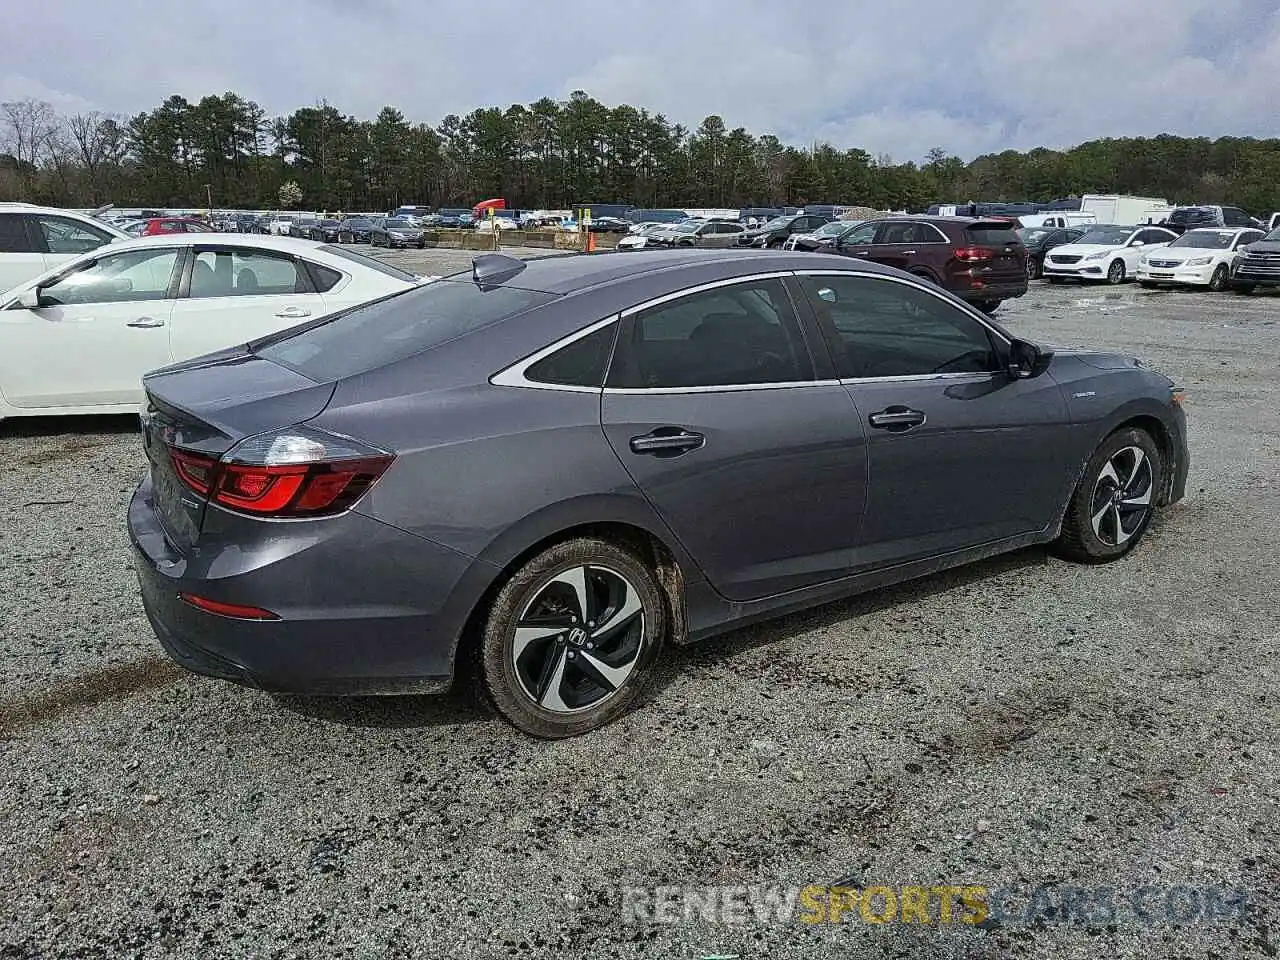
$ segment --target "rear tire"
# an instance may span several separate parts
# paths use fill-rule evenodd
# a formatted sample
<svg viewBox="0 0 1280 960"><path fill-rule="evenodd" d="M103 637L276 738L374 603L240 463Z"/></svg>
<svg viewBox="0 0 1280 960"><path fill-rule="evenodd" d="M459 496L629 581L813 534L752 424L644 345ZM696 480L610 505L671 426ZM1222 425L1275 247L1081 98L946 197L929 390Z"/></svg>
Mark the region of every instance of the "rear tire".
<svg viewBox="0 0 1280 960"><path fill-rule="evenodd" d="M997 310L1003 301L1001 300L988 300L977 303L978 309L987 314L992 314Z"/></svg>
<svg viewBox="0 0 1280 960"><path fill-rule="evenodd" d="M1208 289L1213 292L1221 292L1225 290L1229 283L1230 272L1227 264L1220 264L1214 271L1211 277L1208 285Z"/></svg>
<svg viewBox="0 0 1280 960"><path fill-rule="evenodd" d="M609 541L592 537L571 540L549 547L522 566L500 590L488 610L477 645L481 692L513 725L531 736L548 739L569 737L602 727L628 711L647 688L667 633L666 606L655 575L639 557Z"/></svg>
<svg viewBox="0 0 1280 960"><path fill-rule="evenodd" d="M1147 432L1127 427L1108 436L1092 455L1068 504L1060 535L1054 546L1055 552L1067 559L1092 564L1109 562L1124 556L1140 541L1148 528L1164 478L1164 468L1158 446Z"/></svg>
<svg viewBox="0 0 1280 960"><path fill-rule="evenodd" d="M1034 257L1028 257L1027 264L1027 275L1029 281L1034 281L1040 279L1042 274L1042 267L1040 262Z"/></svg>

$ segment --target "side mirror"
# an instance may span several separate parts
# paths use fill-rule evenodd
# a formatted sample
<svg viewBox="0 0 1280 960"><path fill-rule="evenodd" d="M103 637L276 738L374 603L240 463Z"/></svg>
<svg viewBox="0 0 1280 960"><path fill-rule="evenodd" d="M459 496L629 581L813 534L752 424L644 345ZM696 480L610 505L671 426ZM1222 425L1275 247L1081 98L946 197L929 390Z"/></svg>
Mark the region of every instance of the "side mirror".
<svg viewBox="0 0 1280 960"><path fill-rule="evenodd" d="M1133 240L1130 245L1132 247L1141 247L1145 245L1144 241L1138 240Z"/></svg>
<svg viewBox="0 0 1280 960"><path fill-rule="evenodd" d="M37 309L41 306L40 301L40 292L38 287L33 287L22 291L18 296L15 302L17 306L27 309Z"/></svg>
<svg viewBox="0 0 1280 960"><path fill-rule="evenodd" d="M1032 342L1021 340L1013 340L1009 349L1007 371L1010 379L1027 379L1037 377L1047 370L1053 357L1052 351L1044 350Z"/></svg>

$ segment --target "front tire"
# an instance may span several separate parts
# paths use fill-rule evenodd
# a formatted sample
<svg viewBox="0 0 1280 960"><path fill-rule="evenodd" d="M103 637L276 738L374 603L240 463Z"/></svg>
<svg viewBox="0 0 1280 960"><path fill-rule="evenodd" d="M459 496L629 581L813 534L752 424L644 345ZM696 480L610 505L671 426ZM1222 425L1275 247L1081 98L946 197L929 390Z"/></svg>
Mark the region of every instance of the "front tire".
<svg viewBox="0 0 1280 960"><path fill-rule="evenodd" d="M1235 293L1243 295L1248 295L1253 293L1255 289L1255 285L1250 283L1240 283L1238 282L1233 285L1233 289Z"/></svg>
<svg viewBox="0 0 1280 960"><path fill-rule="evenodd" d="M1112 261L1109 266L1106 279L1108 284L1117 285L1123 283L1126 278L1126 269L1123 260L1117 259Z"/></svg>
<svg viewBox="0 0 1280 960"><path fill-rule="evenodd" d="M1211 277L1208 285L1208 289L1213 292L1222 292L1228 287L1230 272L1227 264L1220 264L1214 271Z"/></svg>
<svg viewBox="0 0 1280 960"><path fill-rule="evenodd" d="M1128 427L1111 434L1094 452L1069 503L1055 548L1061 556L1078 562L1096 564L1118 560L1136 546L1148 528L1164 477L1164 468L1158 446L1147 432Z"/></svg>
<svg viewBox="0 0 1280 960"><path fill-rule="evenodd" d="M513 725L531 736L558 740L602 727L628 711L647 686L667 633L666 606L654 572L636 555L612 542L596 538L579 538L551 546L525 564L498 592L484 621L478 649L482 692Z"/></svg>

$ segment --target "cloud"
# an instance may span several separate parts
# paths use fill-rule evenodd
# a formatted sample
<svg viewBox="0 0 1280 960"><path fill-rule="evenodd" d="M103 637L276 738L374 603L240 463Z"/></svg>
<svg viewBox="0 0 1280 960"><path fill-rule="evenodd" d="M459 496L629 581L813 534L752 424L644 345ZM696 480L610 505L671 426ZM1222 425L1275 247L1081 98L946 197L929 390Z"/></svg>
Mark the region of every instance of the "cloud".
<svg viewBox="0 0 1280 960"><path fill-rule="evenodd" d="M1065 5L1032 0L911 0L807 0L802 5L765 0L610 0L435 0L431 4L397 0L187 0L180 4L125 0L93 5L74 0L47 0L6 11L7 35L58 40L8 45L0 98L37 95L63 109L141 112L175 93L191 98L233 90L278 114L324 99L346 112L371 118L385 103L399 107L411 120L438 123L445 115L586 90L606 103L631 103L694 127L706 114L798 144L824 139L901 159L919 159L933 145L965 157L1008 148L1061 147L1104 135L1274 135L1274 104L1280 100L1280 10L1274 0L1078 0Z"/></svg>

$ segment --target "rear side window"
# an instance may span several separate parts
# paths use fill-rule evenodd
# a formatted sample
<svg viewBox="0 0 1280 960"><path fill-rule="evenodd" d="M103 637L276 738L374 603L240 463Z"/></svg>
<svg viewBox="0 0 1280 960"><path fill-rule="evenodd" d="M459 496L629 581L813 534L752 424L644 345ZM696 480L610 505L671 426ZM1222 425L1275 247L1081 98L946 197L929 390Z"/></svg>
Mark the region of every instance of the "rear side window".
<svg viewBox="0 0 1280 960"><path fill-rule="evenodd" d="M329 267L307 261L306 266L310 273L317 292L327 294L343 277L342 273Z"/></svg>
<svg viewBox="0 0 1280 960"><path fill-rule="evenodd" d="M406 358L554 300L556 295L500 286L483 291L471 281L440 281L351 310L281 337L260 341L254 350L257 355L290 368L320 383L347 377Z"/></svg>
<svg viewBox="0 0 1280 960"><path fill-rule="evenodd" d="M982 223L965 227L966 235L971 243L981 246L1002 246L1021 245L1012 223L1008 225Z"/></svg>
<svg viewBox="0 0 1280 960"><path fill-rule="evenodd" d="M37 252L29 242L23 217L15 214L0 214L0 253L24 253Z"/></svg>
<svg viewBox="0 0 1280 960"><path fill-rule="evenodd" d="M564 386L601 387L616 335L617 323L610 323L603 328L577 340L530 366L525 372L525 378L534 382Z"/></svg>
<svg viewBox="0 0 1280 960"><path fill-rule="evenodd" d="M648 389L725 386L806 381L812 379L813 370L788 295L779 279L749 281L692 294L625 319L608 376L609 388Z"/></svg>

